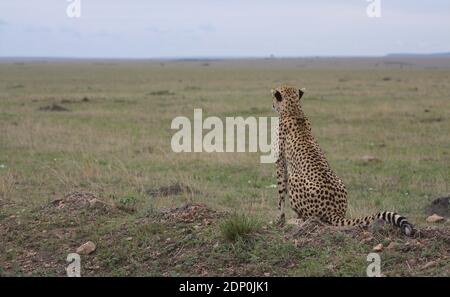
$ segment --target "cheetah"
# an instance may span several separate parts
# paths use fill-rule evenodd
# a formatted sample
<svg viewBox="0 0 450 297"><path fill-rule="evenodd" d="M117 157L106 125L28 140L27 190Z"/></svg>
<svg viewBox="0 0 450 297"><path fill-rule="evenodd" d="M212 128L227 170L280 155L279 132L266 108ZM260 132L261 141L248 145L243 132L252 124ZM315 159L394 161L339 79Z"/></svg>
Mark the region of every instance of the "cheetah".
<svg viewBox="0 0 450 297"><path fill-rule="evenodd" d="M385 211L361 218L349 219L345 217L347 208L347 192L344 184L330 167L323 152L312 135L310 123L303 112L300 102L305 90L286 86L282 86L272 91L273 103L273 108L279 115L278 148L278 153L276 161L276 171L279 196L278 206L279 212L278 223L283 224L285 220L285 198L288 194L290 204L300 219L316 218L325 223L335 226L367 226L375 220L380 219L400 228L403 234L412 237L415 231L413 225L408 222L406 218L394 212Z"/></svg>

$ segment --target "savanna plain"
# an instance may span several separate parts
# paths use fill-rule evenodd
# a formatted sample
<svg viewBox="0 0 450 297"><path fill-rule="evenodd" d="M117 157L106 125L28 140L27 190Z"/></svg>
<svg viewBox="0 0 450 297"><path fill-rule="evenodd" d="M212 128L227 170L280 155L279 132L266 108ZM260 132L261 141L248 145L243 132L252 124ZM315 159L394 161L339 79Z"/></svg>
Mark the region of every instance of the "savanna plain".
<svg viewBox="0 0 450 297"><path fill-rule="evenodd" d="M88 60L2 59L0 66L0 276L66 276L67 254L78 251L81 255L81 276L366 276L367 255L375 249L381 259L381 273L386 276L450 276L450 228L444 205L442 222L426 222L433 211L432 200L450 195L450 58L379 58L342 58L195 60ZM408 218L419 230L414 238L407 238L389 226L339 229L312 222L293 224L294 212L288 211L288 223L282 227L275 224L277 213L277 198L275 164L260 164L260 153L174 153L171 148L171 139L176 130L171 129L171 121L178 116L193 118L194 108L202 108L204 117L274 117L270 90L281 84L307 88L301 104L311 123L313 133L324 151L332 168L347 186L349 202L348 217L367 215L382 210L396 211ZM78 248L90 240L95 246L95 250Z"/></svg>

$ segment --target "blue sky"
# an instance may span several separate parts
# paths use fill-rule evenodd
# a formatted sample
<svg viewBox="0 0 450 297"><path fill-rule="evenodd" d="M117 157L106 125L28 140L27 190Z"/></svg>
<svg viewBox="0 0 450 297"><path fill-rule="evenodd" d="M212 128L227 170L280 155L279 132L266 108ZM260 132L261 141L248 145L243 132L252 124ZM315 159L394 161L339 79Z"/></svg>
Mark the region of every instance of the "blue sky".
<svg viewBox="0 0 450 297"><path fill-rule="evenodd" d="M367 0L276 0L166 0L162 1L144 0L81 0L81 18L69 18L66 13L69 0L0 0L0 56L91 57L113 57L136 58L165 57L231 57L246 56L265 57L273 54L277 56L324 56L381 55L394 52L405 52L424 53L450 51L450 0L381 0L381 18L370 18L366 16Z"/></svg>

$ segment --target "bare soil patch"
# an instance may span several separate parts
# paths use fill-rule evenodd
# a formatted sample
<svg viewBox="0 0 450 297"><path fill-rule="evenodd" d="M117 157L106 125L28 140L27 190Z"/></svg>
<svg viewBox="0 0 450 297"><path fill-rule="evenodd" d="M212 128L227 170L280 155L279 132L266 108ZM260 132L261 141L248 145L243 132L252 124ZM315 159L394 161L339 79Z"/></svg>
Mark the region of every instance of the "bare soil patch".
<svg viewBox="0 0 450 297"><path fill-rule="evenodd" d="M162 209L161 212L163 220L171 222L180 223L200 223L206 225L210 224L217 219L224 215L209 208L203 204L194 204L188 203L180 207L167 209Z"/></svg>

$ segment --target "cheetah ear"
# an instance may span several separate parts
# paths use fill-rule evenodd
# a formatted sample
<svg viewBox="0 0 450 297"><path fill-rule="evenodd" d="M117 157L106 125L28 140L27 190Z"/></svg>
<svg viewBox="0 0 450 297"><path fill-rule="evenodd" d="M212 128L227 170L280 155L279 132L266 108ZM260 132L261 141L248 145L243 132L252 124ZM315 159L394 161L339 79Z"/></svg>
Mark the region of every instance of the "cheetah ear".
<svg viewBox="0 0 450 297"><path fill-rule="evenodd" d="M303 88L299 89L299 99L301 99L306 90L306 88Z"/></svg>
<svg viewBox="0 0 450 297"><path fill-rule="evenodd" d="M280 92L276 90L274 93L274 97L276 98L278 102L281 102L282 100L282 96Z"/></svg>

